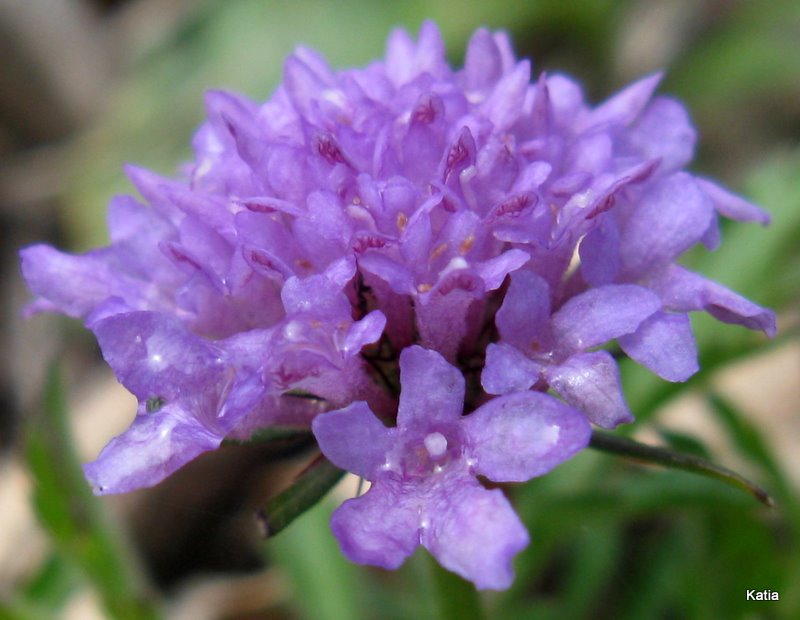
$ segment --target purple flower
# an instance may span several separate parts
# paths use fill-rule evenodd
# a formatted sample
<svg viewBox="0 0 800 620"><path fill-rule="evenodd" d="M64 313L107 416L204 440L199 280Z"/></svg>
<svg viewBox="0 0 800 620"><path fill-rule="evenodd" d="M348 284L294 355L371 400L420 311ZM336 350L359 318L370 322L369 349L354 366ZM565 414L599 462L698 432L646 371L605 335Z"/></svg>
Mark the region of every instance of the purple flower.
<svg viewBox="0 0 800 620"><path fill-rule="evenodd" d="M661 304L657 295L646 288L628 284L602 286L590 289L571 298L555 312L551 311L549 286L542 278L531 272L520 270L514 274L502 305L498 311L495 320L501 342L488 344L482 378L483 387L490 394L501 394L538 387L550 387L570 404L583 410L593 423L609 428L633 420L622 394L616 363L607 351L587 351L610 340L635 332L641 324L660 309Z"/></svg>
<svg viewBox="0 0 800 620"><path fill-rule="evenodd" d="M206 96L207 120L193 137L194 158L178 181L132 167L127 171L141 198L116 197L109 207L110 246L74 256L40 244L22 250L22 272L36 297L27 312L54 311L85 320L117 376L140 400L132 427L111 442L85 470L97 493L122 492L154 484L204 451L268 425L311 426L328 458L375 482L372 490L338 510L333 525L347 555L361 561L394 567L420 542L444 564L484 587L502 587L510 582L509 560L528 540L501 493L481 488L474 473L499 482L524 480L548 470L584 445L588 421L607 428L632 420L609 343L668 381L684 381L699 368L688 312L706 311L719 320L774 334L775 314L677 264L680 255L700 242L712 250L719 242L718 217L767 223L765 212L709 180L686 173L697 137L682 104L654 94L661 76L646 76L593 108L578 83L560 74L532 76L529 60L516 61L507 35L480 29L470 38L463 70L449 67L436 25L424 23L416 42L402 29L390 35L385 58L360 69L333 71L317 53L301 47L285 61L283 83L263 105L233 93L211 92ZM423 357L435 373L420 372Z"/></svg>
<svg viewBox="0 0 800 620"><path fill-rule="evenodd" d="M511 558L529 543L528 533L499 489L487 490L474 478L478 474L496 482L520 482L543 474L587 446L591 428L583 415L552 397L538 392L523 392L495 398L463 417L465 385L461 372L435 352L414 345L404 350L399 361L402 385L396 427L386 428L363 401L316 417L312 426L322 452L334 463L373 482L367 494L347 501L332 515L331 526L346 556L356 562L396 569L420 544L429 550L443 566L474 582L478 588L504 589L510 585L513 578Z"/></svg>

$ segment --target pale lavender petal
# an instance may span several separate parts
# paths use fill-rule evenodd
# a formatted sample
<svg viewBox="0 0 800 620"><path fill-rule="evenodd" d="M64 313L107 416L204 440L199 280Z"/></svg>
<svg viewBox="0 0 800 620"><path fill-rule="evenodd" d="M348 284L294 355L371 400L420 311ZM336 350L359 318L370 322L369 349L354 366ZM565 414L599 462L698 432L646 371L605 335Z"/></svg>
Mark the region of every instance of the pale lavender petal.
<svg viewBox="0 0 800 620"><path fill-rule="evenodd" d="M559 348L565 351L577 351L591 348L628 333L634 332L645 319L660 309L661 303L657 295L646 288L634 285L608 285L591 289L567 301L552 317L552 329Z"/></svg>
<svg viewBox="0 0 800 620"><path fill-rule="evenodd" d="M619 343L623 350L633 359L668 381L679 382L685 381L699 370L696 345L688 316L684 314L676 314L659 312L644 321L635 332L619 338Z"/></svg>
<svg viewBox="0 0 800 620"><path fill-rule="evenodd" d="M700 241L709 251L713 251L717 249L721 243L722 237L720 228L718 215L714 213L709 226Z"/></svg>
<svg viewBox="0 0 800 620"><path fill-rule="evenodd" d="M399 428L411 428L416 424L430 424L435 421L450 422L459 418L462 415L465 389L464 379L460 371L448 363L439 353L417 346L412 346L403 350L400 356L400 379L402 385L397 418Z"/></svg>
<svg viewBox="0 0 800 620"><path fill-rule="evenodd" d="M725 217L740 221L754 221L766 226L770 221L770 215L761 208L730 192L718 184L710 180L698 176L696 180L701 189L711 200L716 210Z"/></svg>
<svg viewBox="0 0 800 620"><path fill-rule="evenodd" d="M587 446L591 432L590 426L583 414L549 395L540 392L528 391L498 397L483 405L464 419L464 426L472 446L470 456L475 459L474 472L497 482L521 482L546 473Z"/></svg>
<svg viewBox="0 0 800 620"><path fill-rule="evenodd" d="M339 202L338 198L327 192L314 192L308 198L306 208L306 215L298 220L295 226L295 233L299 241L309 255L313 255L326 263L335 260L343 255L343 250L348 244L352 234L352 228Z"/></svg>
<svg viewBox="0 0 800 620"><path fill-rule="evenodd" d="M449 72L449 67L445 60L445 50L443 41L438 27L433 21L427 20L421 24L416 51L416 68L419 73L427 72L437 77L441 77Z"/></svg>
<svg viewBox="0 0 800 620"><path fill-rule="evenodd" d="M526 93L529 86L531 69L529 61L520 61L512 72L501 79L483 105L483 112L497 130L504 130L515 122L523 111L523 104Z"/></svg>
<svg viewBox="0 0 800 620"><path fill-rule="evenodd" d="M649 101L655 89L662 78L662 74L658 73L641 79L625 88L610 98L592 111L585 123L586 128L594 127L605 124L613 124L627 126L637 118Z"/></svg>
<svg viewBox="0 0 800 620"><path fill-rule="evenodd" d="M757 305L723 286L678 266L672 266L653 281L653 287L661 296L666 309L682 312L704 310L719 320L728 323L738 324L748 328L761 330L769 337L774 337L776 330L776 318L773 312Z"/></svg>
<svg viewBox="0 0 800 620"><path fill-rule="evenodd" d="M397 86L409 80L412 76L413 69L414 43L406 30L402 29L395 29L390 35L387 42L386 51L386 71L387 75Z"/></svg>
<svg viewBox="0 0 800 620"><path fill-rule="evenodd" d="M651 102L637 122L631 133L630 139L632 144L642 156L648 159L660 159L660 169L670 173L682 168L693 159L696 137L696 132L692 125L685 107L677 101L666 97L658 97Z"/></svg>
<svg viewBox="0 0 800 620"><path fill-rule="evenodd" d="M503 340L516 346L523 351L529 351L534 347L541 350L549 343L550 289L546 281L534 272L526 270L518 270L512 275L510 284L502 305L495 316L495 323Z"/></svg>
<svg viewBox="0 0 800 620"><path fill-rule="evenodd" d="M537 382L544 368L542 364L533 361L515 347L504 343L490 343L487 348L485 361L481 376L481 383L485 391L490 394L505 394L511 392L527 390Z"/></svg>
<svg viewBox="0 0 800 620"><path fill-rule="evenodd" d="M475 272L483 279L485 290L489 291L498 289L502 285L503 281L508 274L514 272L527 263L530 257L528 253L518 249L510 249L496 257L487 261L483 261L475 265Z"/></svg>
<svg viewBox="0 0 800 620"><path fill-rule="evenodd" d="M46 305L40 304L37 309L62 312L74 318L81 318L90 312L95 306L116 294L120 277L113 267L113 255L110 249L95 250L83 255L72 255L60 252L49 246L39 244L21 250L22 264L22 272L31 290L41 299L47 301Z"/></svg>
<svg viewBox="0 0 800 620"><path fill-rule="evenodd" d="M430 514L429 524L420 531L421 544L429 550L442 566L473 582L478 589L504 589L509 587L513 580L513 568L512 563L514 556L529 544L529 535L500 489L486 490L473 479L452 480L443 490L441 494L432 498L427 507Z"/></svg>
<svg viewBox="0 0 800 620"><path fill-rule="evenodd" d="M104 357L121 383L140 399L158 397L168 401L197 397L215 390L214 382L226 369L220 348L188 331L178 320L171 316L149 312L134 312L108 318L94 324L93 328Z"/></svg>
<svg viewBox="0 0 800 620"><path fill-rule="evenodd" d="M369 480L375 480L395 440L396 430L385 427L364 401L354 403L343 409L320 414L312 421L312 429L321 451L334 465Z"/></svg>
<svg viewBox="0 0 800 620"><path fill-rule="evenodd" d="M350 312L350 305L345 295L341 293L343 283L336 278L331 276L331 268L324 274L315 274L305 278L290 277L282 288L281 295L282 301L288 315L307 312L314 310L322 314L333 316L348 316Z"/></svg>
<svg viewBox="0 0 800 620"><path fill-rule="evenodd" d="M323 69L317 65L324 62L319 56L309 50L298 50L298 52L288 57L284 64L283 73L283 83L290 98L297 110L307 118L311 118L318 100L318 95L320 91L330 87L333 81L333 77L329 70Z"/></svg>
<svg viewBox="0 0 800 620"><path fill-rule="evenodd" d="M202 453L217 448L221 443L222 435L211 431L198 421L194 415L177 404L167 404L155 412L140 411L133 423L124 433L111 440L96 460L84 466L84 471L96 494L122 493L145 487L153 486Z"/></svg>
<svg viewBox="0 0 800 620"><path fill-rule="evenodd" d="M415 508L403 494L401 489L389 480L383 480L376 483L362 496L345 501L331 516L331 528L341 547L343 554L353 562L393 569L398 568L419 544L419 516Z"/></svg>
<svg viewBox="0 0 800 620"><path fill-rule="evenodd" d="M366 315L363 319L352 324L348 330L341 348L344 353L352 355L357 353L366 345L378 341L386 325L386 317L381 311L375 310Z"/></svg>
<svg viewBox="0 0 800 620"><path fill-rule="evenodd" d="M465 87L471 91L484 92L498 80L502 74L502 60L498 46L492 33L484 28L479 28L471 37L466 50L464 66Z"/></svg>
<svg viewBox="0 0 800 620"><path fill-rule="evenodd" d="M610 213L603 217L599 225L586 235L579 246L580 264L581 274L586 282L594 286L598 286L613 283L619 270L619 230L616 222Z"/></svg>
<svg viewBox="0 0 800 620"><path fill-rule="evenodd" d="M565 75L557 74L547 75L547 89L554 119L560 127L570 127L573 123L581 121L586 115L583 92L581 85Z"/></svg>
<svg viewBox="0 0 800 620"><path fill-rule="evenodd" d="M552 389L562 397L571 405L583 411L591 422L605 428L614 428L620 424L632 422L633 418L624 399L621 388L619 371L615 361L607 351L598 351L573 355L563 363L549 368L547 374L547 379Z"/></svg>
<svg viewBox="0 0 800 620"><path fill-rule="evenodd" d="M448 360L455 361L459 347L467 332L469 311L475 298L482 293L483 281L468 270L460 270L447 275L432 292L418 297L415 301L416 327L419 335L418 341L427 348L437 350Z"/></svg>
<svg viewBox="0 0 800 620"><path fill-rule="evenodd" d="M635 214L623 224L620 237L620 251L623 272L629 277L635 278L670 263L690 247L701 240L711 224L714 211L712 203L691 176L685 173L676 173L660 181L639 200Z"/></svg>
<svg viewBox="0 0 800 620"><path fill-rule="evenodd" d="M360 268L365 271L376 276L388 284L393 292L406 295L414 293L415 289L413 275L407 266L396 261L391 258L376 252L368 252L359 257L358 263Z"/></svg>

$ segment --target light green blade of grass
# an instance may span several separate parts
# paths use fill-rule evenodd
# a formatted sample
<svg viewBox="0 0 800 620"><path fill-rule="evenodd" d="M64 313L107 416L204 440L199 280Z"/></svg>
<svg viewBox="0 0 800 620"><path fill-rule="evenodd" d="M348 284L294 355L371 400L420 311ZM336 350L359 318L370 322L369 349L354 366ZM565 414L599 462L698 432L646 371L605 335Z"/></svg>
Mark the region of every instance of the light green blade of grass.
<svg viewBox="0 0 800 620"><path fill-rule="evenodd" d="M29 416L26 431L26 457L34 481L33 504L40 521L63 556L75 565L96 590L109 617L120 620L150 620L158 617L154 604L145 591L142 578L135 568L126 547L105 514L97 498L92 495L74 451L67 421L67 412L59 372L54 364L49 373L41 407Z"/></svg>

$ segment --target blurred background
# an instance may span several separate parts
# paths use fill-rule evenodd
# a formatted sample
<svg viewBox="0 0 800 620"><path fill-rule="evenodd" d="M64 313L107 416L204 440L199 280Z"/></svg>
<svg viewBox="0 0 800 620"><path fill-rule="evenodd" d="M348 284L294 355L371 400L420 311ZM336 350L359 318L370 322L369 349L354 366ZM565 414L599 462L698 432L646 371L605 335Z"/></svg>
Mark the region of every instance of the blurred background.
<svg viewBox="0 0 800 620"><path fill-rule="evenodd" d="M453 66L460 66L467 39L478 25L510 31L518 56L532 57L535 71L563 71L581 80L596 103L641 74L666 69L661 91L687 102L701 139L694 168L764 206L773 216L772 226L725 225L721 250L692 252L687 264L779 313L779 336L774 340L701 318L695 321L703 371L685 385L666 384L631 364L623 368L625 390L638 421L628 430L638 438L701 455L744 472L774 494L778 506L770 511L739 491L690 474L643 467L588 450L548 476L509 490L534 539L516 563L517 579L511 591L481 596L486 618L800 618L800 293L800 4L795 0L640 0L430 1L100 0L0 0L0 213L2 306L0 376L0 618L353 619L479 617L469 610L453 611L440 597L425 553L418 553L399 571L391 573L352 566L342 558L326 524L331 508L353 491L351 481L273 540L261 541L253 514L266 498L285 487L310 456L296 447L231 446L199 459L155 489L98 500L90 496L76 466L94 458L106 441L129 424L136 404L103 365L93 338L77 322L42 316L23 322L19 312L29 298L20 279L17 252L25 244L43 240L76 252L107 243L104 211L111 195L133 191L121 171L127 161L170 176L189 155L189 139L204 115L202 96L206 88L230 88L264 101L280 81L283 59L299 42L321 51L336 68L363 65L382 54L387 33L398 25L415 32L424 17L439 22ZM779 603L746 602L746 589L778 591ZM60 382L47 370L59 359Z"/></svg>

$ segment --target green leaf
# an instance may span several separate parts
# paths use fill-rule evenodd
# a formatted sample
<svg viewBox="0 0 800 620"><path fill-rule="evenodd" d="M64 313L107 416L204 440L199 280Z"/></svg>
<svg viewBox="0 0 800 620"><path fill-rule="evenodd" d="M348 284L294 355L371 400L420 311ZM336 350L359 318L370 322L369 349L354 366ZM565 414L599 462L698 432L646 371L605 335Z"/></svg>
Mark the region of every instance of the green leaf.
<svg viewBox="0 0 800 620"><path fill-rule="evenodd" d="M55 610L60 609L80 583L80 576L74 566L60 553L56 552L51 554L39 569L38 573L34 575L21 591L25 599L47 608Z"/></svg>
<svg viewBox="0 0 800 620"><path fill-rule="evenodd" d="M748 493L767 506L772 507L774 502L770 495L762 488L733 471L696 456L678 453L668 449L649 446L628 438L596 430L592 434L590 446L595 449L634 459L641 462L689 471L719 480L742 490Z"/></svg>
<svg viewBox="0 0 800 620"><path fill-rule="evenodd" d="M788 499L792 496L791 487L777 462L767 441L758 430L757 426L752 423L729 401L719 394L713 392L706 395L712 409L738 450L745 456L762 469L769 475L770 483L778 488L782 496Z"/></svg>
<svg viewBox="0 0 800 620"><path fill-rule="evenodd" d="M31 604L17 597L12 596L7 599L0 600L0 620L53 620L53 615L39 606Z"/></svg>
<svg viewBox="0 0 800 620"><path fill-rule="evenodd" d="M341 479L345 473L320 455L302 472L298 476L290 487L267 502L263 508L259 511L258 516L265 537L272 537L279 533L298 517L320 501Z"/></svg>
<svg viewBox="0 0 800 620"><path fill-rule="evenodd" d="M685 454L690 454L710 461L711 456L710 452L702 441L692 435L664 428L658 428L657 431L660 437L675 451Z"/></svg>
<svg viewBox="0 0 800 620"><path fill-rule="evenodd" d="M111 618L129 620L144 620L158 617L153 602L145 592L143 581L126 549L108 521L97 499L92 495L74 451L67 421L67 412L58 369L53 364L48 375L42 407L30 415L26 435L26 454L28 465L34 479L33 503L39 519L64 557L76 565L97 590L103 605Z"/></svg>

